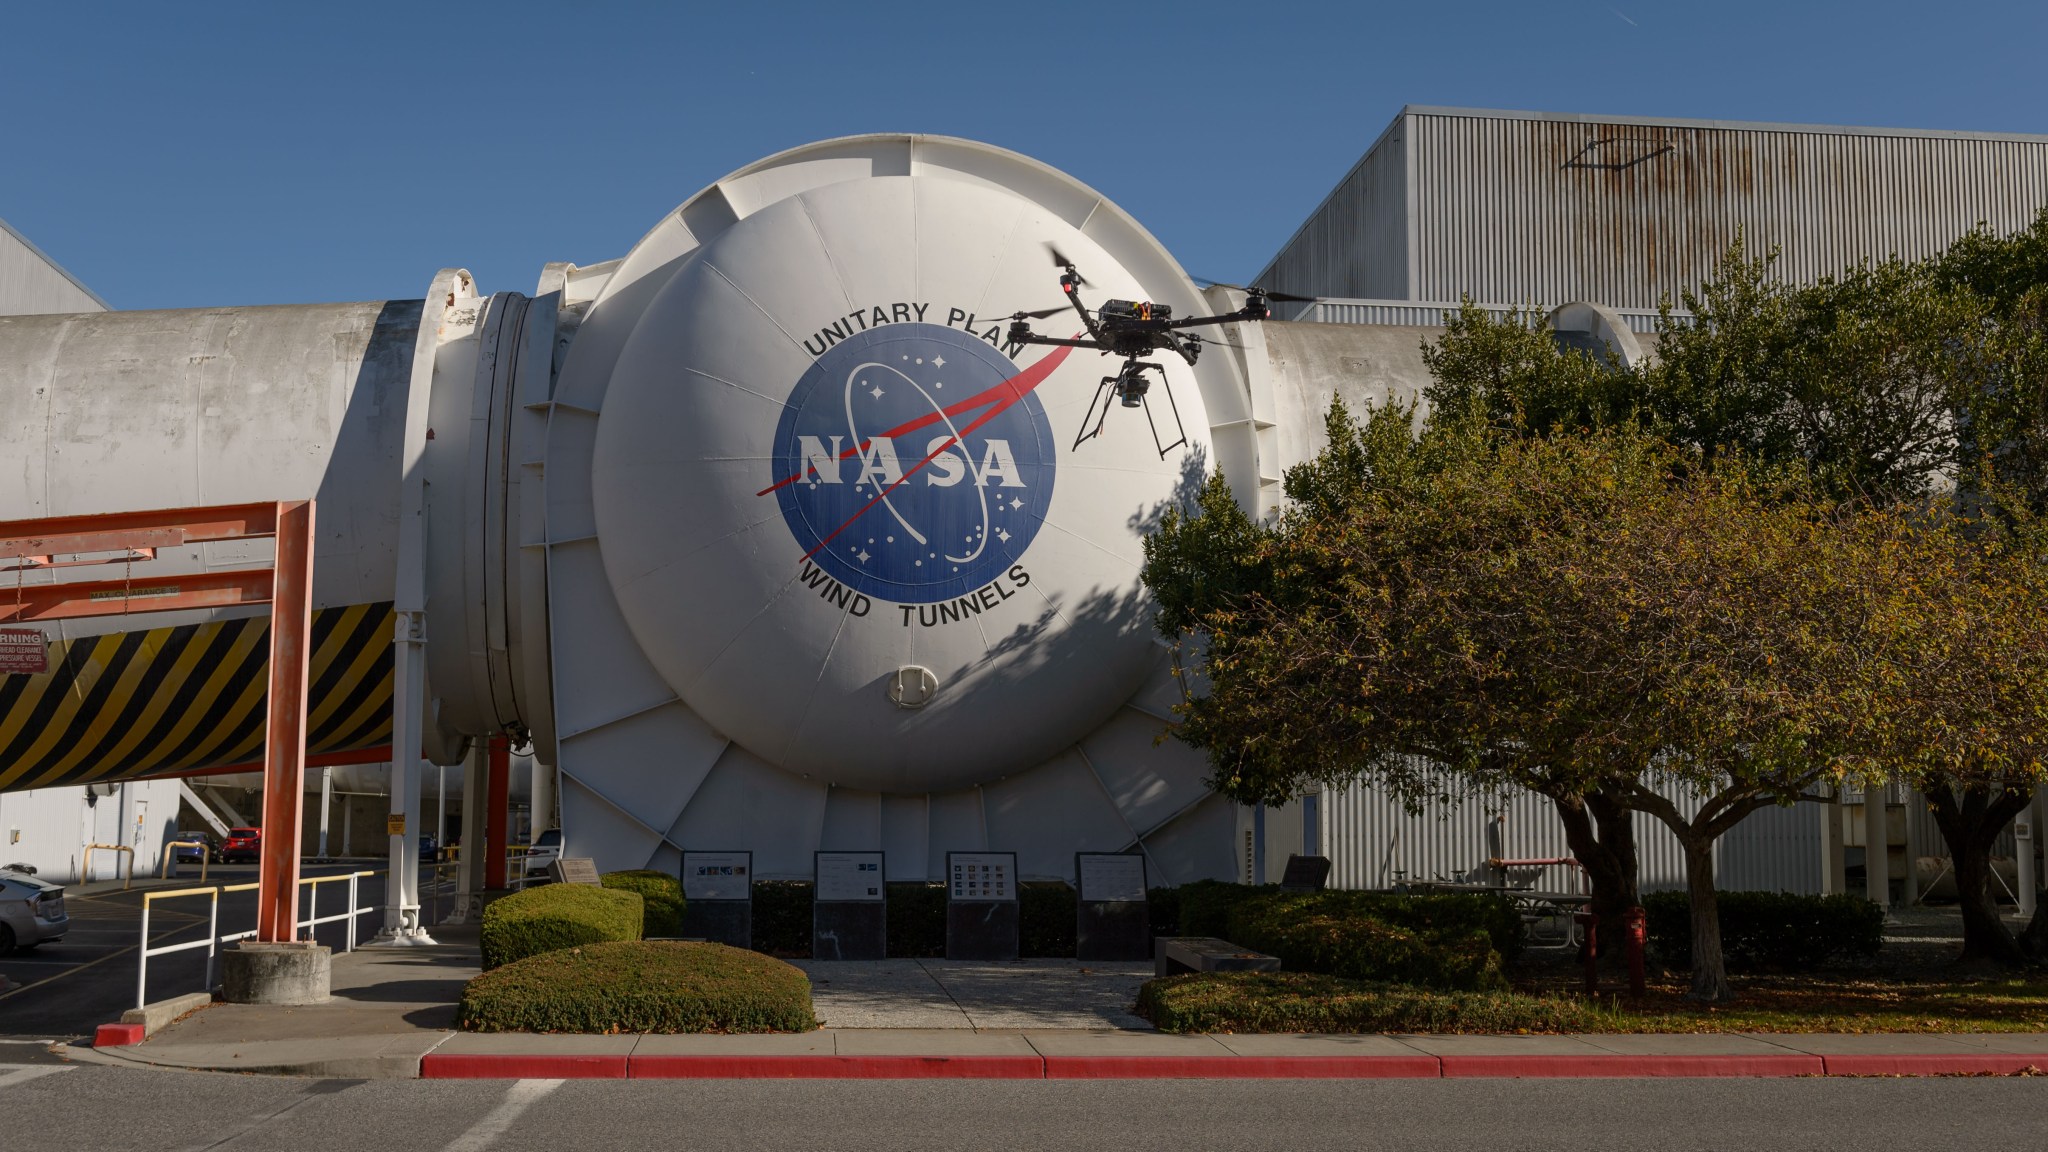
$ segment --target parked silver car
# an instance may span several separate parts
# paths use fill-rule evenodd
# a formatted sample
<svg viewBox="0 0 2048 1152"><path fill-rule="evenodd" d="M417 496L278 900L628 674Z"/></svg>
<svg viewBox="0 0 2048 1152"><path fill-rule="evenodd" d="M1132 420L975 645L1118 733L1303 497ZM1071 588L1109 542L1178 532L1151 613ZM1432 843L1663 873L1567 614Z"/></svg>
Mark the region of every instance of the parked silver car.
<svg viewBox="0 0 2048 1152"><path fill-rule="evenodd" d="M69 927L62 887L21 872L0 870L0 956L19 949L24 950L60 939Z"/></svg>
<svg viewBox="0 0 2048 1152"><path fill-rule="evenodd" d="M562 834L561 829L548 829L541 832L527 851L522 863L527 878L546 878L549 873L549 866L561 856Z"/></svg>

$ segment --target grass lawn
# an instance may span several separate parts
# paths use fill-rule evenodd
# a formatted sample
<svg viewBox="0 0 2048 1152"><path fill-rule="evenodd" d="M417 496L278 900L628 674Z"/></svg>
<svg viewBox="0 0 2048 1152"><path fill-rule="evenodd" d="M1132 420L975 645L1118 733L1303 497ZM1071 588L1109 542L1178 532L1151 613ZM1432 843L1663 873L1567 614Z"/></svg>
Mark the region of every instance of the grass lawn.
<svg viewBox="0 0 2048 1152"><path fill-rule="evenodd" d="M1937 1032L2048 1031L2048 979L1875 978L1857 975L1823 973L1809 976L1735 976L1736 1001L1726 1006L1700 1006L1683 1000L1686 983L1681 975L1651 981L1640 1002L1606 991L1599 999L1615 1019L1611 1031L1654 1032ZM1578 996L1575 979L1548 978L1523 984L1521 989L1544 999Z"/></svg>
<svg viewBox="0 0 2048 1152"><path fill-rule="evenodd" d="M1575 980L1553 972L1524 978L1512 992L1437 992L1315 974L1286 972L1193 975L1151 980L1140 993L1138 1011L1168 1032L1656 1033L1739 1032L1939 1032L2048 1031L2048 980L1881 979L1843 974L1736 978L1737 1001L1721 1007L1684 1002L1685 981L1677 976L1653 980L1641 1001L1608 991L1593 999L1578 994Z"/></svg>

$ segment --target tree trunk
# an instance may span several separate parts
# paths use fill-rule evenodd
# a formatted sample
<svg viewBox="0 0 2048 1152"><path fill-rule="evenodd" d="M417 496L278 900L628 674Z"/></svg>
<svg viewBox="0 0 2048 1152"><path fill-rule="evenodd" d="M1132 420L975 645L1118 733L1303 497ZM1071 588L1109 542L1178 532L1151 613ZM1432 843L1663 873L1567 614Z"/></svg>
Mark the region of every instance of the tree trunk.
<svg viewBox="0 0 2048 1152"><path fill-rule="evenodd" d="M1951 855L1962 919L1964 941L1959 963L1987 962L2014 968L2024 962L2021 946L1999 916L1992 894L1991 849L1998 835L2032 797L2029 789L2007 789L1994 795L1987 785L1972 785L1959 790L1940 785L1925 793Z"/></svg>
<svg viewBox="0 0 2048 1152"><path fill-rule="evenodd" d="M1591 888L1590 910L1601 918L1598 936L1599 953L1611 967L1625 964L1622 917L1626 910L1640 903L1636 848L1632 813L1605 792L1551 796L1565 829L1567 845L1586 872Z"/></svg>
<svg viewBox="0 0 2048 1152"><path fill-rule="evenodd" d="M1685 854L1691 914L1691 984L1685 999L1708 1003L1723 1003L1733 999L1733 991L1727 978L1718 913L1718 896L1715 886L1712 836L1682 835L1680 839Z"/></svg>

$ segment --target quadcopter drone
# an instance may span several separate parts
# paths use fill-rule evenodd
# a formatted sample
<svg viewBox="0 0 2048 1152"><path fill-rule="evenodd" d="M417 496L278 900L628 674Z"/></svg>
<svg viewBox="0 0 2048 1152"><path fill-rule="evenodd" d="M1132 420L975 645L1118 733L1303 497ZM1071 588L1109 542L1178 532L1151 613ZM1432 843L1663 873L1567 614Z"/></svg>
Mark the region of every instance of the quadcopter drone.
<svg viewBox="0 0 2048 1152"><path fill-rule="evenodd" d="M1125 408L1143 408L1161 457L1188 442L1163 365L1140 358L1159 351L1174 352L1192 367L1205 344L1229 342L1185 331L1195 327L1269 319L1269 301L1309 301L1315 298L1245 287L1245 305L1231 313L1174 319L1168 305L1142 301L1108 299L1092 312L1082 302L1079 290L1089 285L1073 263L1048 244L1055 266L1061 269L1060 283L1067 305L1012 314L1006 342L1011 348L1031 344L1093 349L1125 359L1116 374L1102 378L1073 447L1100 435L1113 400ZM1070 308L1079 316L1087 336L1060 339L1033 333L1029 321L1061 314ZM1157 372L1177 438L1167 444L1147 400L1151 386L1149 372ZM1202 281L1231 289L1239 286Z"/></svg>

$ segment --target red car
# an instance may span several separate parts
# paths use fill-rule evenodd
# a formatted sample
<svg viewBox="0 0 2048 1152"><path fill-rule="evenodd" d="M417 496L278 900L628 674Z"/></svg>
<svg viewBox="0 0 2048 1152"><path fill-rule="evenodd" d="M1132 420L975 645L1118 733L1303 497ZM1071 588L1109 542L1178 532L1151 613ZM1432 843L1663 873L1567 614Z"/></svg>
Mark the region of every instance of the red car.
<svg viewBox="0 0 2048 1152"><path fill-rule="evenodd" d="M249 827L230 828L228 837L222 842L219 859L226 864L244 860L254 862L259 861L261 849L261 832L259 828Z"/></svg>

